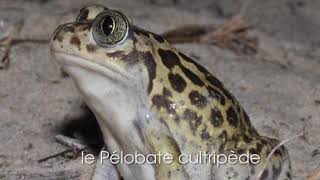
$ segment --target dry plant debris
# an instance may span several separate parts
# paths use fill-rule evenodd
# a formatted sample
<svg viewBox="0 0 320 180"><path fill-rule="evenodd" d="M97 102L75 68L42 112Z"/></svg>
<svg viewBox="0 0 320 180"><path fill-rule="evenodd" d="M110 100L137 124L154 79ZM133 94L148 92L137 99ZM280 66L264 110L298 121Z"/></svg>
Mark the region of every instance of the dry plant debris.
<svg viewBox="0 0 320 180"><path fill-rule="evenodd" d="M85 145L80 142L80 140L74 139L60 134L55 136L56 141L59 143L69 147L70 148L61 152L56 153L40 159L39 158L38 163L40 163L48 160L54 158L61 156L65 156L66 154L71 153L71 159L73 159L77 158L80 154L81 150L82 151L89 147Z"/></svg>
<svg viewBox="0 0 320 180"><path fill-rule="evenodd" d="M218 27L211 26L191 25L183 26L166 32L161 35L169 42L174 43L196 43L213 44L221 48L225 49L229 49L238 54L253 54L257 53L258 49L258 42L257 38L248 36L248 31L253 28L247 24L240 16L236 16L226 21L222 26Z"/></svg>
<svg viewBox="0 0 320 180"><path fill-rule="evenodd" d="M49 40L47 39L31 39L33 38L28 39L20 38L18 37L23 27L24 23L23 21L20 21L15 24L12 25L7 31L3 37L3 38L0 39L0 48L2 48L4 53L2 57L0 57L0 70L3 69L7 69L9 68L10 60L10 51L13 46L20 43L49 43Z"/></svg>

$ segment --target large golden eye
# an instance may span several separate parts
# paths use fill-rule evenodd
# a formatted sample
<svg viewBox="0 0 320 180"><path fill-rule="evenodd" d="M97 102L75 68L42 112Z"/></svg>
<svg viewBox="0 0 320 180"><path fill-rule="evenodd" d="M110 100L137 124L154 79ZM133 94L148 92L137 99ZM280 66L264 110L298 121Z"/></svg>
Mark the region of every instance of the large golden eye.
<svg viewBox="0 0 320 180"><path fill-rule="evenodd" d="M115 11L104 11L97 16L93 24L92 34L95 41L99 44L103 46L110 46L114 45L119 44L124 41L127 36L128 32L129 26L128 20L126 18L122 13Z"/></svg>

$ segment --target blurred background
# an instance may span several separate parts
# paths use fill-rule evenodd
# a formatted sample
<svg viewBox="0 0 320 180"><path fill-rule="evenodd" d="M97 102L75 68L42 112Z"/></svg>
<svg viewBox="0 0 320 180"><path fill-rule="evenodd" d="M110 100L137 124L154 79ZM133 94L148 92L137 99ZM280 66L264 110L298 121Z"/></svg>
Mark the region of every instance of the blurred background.
<svg viewBox="0 0 320 180"><path fill-rule="evenodd" d="M240 16L251 28L247 34L257 40L257 53L237 53L227 47L222 48L216 44L196 43L175 44L175 46L206 67L224 83L246 109L254 125L261 134L275 137L284 140L303 132L303 135L291 141L287 145L292 160L294 179L303 179L320 168L320 28L320 0L204 0L200 1L188 0L111 0L98 1L80 0L0 0L0 79L0 179L63 179L67 178L80 179L89 176L93 166L83 165L79 156L64 154L43 160L42 159L64 151L68 148L56 142L54 136L61 133L73 137L82 137L91 143L93 151L100 146L98 129L94 119L83 103L70 78L59 69L52 60L47 41L57 26L64 23L74 21L82 7L89 4L101 4L112 9L118 9L131 18L136 26L159 34L186 25L194 26L198 25L220 27L235 16Z"/></svg>

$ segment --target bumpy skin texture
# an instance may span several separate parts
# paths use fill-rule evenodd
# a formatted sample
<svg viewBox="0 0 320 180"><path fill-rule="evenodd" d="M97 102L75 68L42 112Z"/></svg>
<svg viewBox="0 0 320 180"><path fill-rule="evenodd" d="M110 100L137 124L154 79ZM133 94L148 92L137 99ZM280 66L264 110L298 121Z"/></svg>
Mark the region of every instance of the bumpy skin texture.
<svg viewBox="0 0 320 180"><path fill-rule="evenodd" d="M112 11L102 6L90 6L82 9L75 22L59 26L53 35L51 41L51 48L54 54L66 54L77 57L106 69L117 73L108 77L114 81L122 81L118 87L125 87L123 92L130 92L127 88L131 88L130 93L138 96L135 101L140 101L144 111L133 108L140 115L133 117L132 125L133 129L128 130L137 131L139 142L138 148L129 145L129 149L137 149L144 153L168 152L177 158L181 153L188 154L203 152L212 153L228 153L232 152L239 155L247 152L260 155L261 160L259 164L235 165L228 164L218 167L214 164L201 165L193 164L182 165L177 161L169 165L151 166L153 176L145 179L255 179L262 170L261 179L291 179L290 160L286 148L282 146L276 150L267 163L266 158L279 141L268 137L260 136L251 124L248 116L239 103L230 92L226 90L222 83L203 67L166 42L162 37L129 24L128 34L122 43L111 46L102 46L95 42L92 36L92 26L96 16L101 12ZM95 92L83 90L82 78L70 72L85 100L93 110L100 121L100 125L107 127L102 129L106 143L111 149L126 150L123 142L117 138L120 132L112 132L111 122L101 114L104 109L99 103L92 103L101 100L99 96L94 100ZM124 178L137 179L144 177L132 177L132 171L140 171L118 165L120 173ZM59 64L63 67L75 63L67 60L71 57L63 57L64 61ZM110 144L109 136L115 137ZM91 67L91 71L102 72ZM131 79L134 86L128 85ZM124 132L121 136L127 136ZM266 162L266 168L262 169Z"/></svg>

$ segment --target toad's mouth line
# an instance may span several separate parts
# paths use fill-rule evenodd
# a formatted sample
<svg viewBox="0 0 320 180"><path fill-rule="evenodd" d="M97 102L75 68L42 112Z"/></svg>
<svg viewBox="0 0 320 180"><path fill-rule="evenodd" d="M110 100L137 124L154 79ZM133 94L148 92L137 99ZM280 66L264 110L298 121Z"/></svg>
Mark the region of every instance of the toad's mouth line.
<svg viewBox="0 0 320 180"><path fill-rule="evenodd" d="M81 57L66 53L58 51L52 51L52 53L55 57L58 62L58 64L64 68L64 66L77 66L81 68L100 73L101 74L110 78L121 79L125 78L123 79L127 80L131 79L130 75L124 71L117 68L106 65L102 65L93 61L90 60L92 59L85 60Z"/></svg>

